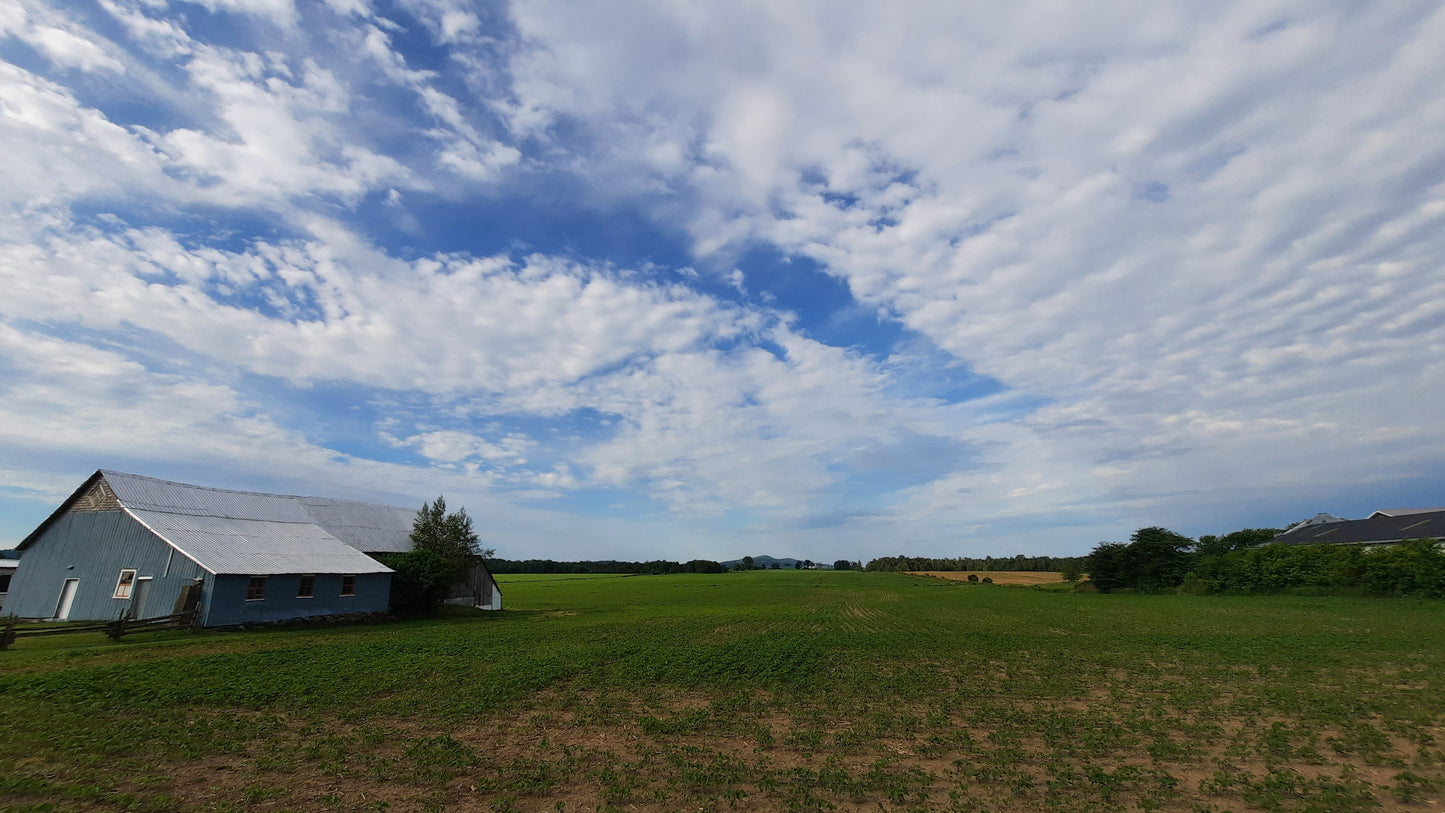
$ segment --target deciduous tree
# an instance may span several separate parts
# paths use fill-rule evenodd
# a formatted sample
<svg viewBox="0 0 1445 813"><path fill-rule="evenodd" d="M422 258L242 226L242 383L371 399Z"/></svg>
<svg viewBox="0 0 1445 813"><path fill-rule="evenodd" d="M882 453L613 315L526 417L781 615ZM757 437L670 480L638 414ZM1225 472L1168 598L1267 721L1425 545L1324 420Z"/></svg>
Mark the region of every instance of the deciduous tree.
<svg viewBox="0 0 1445 813"><path fill-rule="evenodd" d="M434 502L425 504L415 518L411 538L414 549L430 551L444 560L453 571L454 578L461 578L478 560L493 556L494 550L482 548L471 519L463 508L448 513L444 497L440 495Z"/></svg>

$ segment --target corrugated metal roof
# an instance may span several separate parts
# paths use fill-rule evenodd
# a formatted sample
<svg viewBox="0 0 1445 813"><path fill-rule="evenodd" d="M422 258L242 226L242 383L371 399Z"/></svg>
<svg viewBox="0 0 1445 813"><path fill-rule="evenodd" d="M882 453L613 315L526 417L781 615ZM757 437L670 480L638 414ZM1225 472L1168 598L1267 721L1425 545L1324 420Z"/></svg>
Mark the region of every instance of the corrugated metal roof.
<svg viewBox="0 0 1445 813"><path fill-rule="evenodd" d="M104 477L119 501L127 508L176 514L278 522L309 523L314 521L298 498L290 496L218 489L171 482L135 475L103 470Z"/></svg>
<svg viewBox="0 0 1445 813"><path fill-rule="evenodd" d="M418 510L398 507L323 498L305 497L300 500L316 523L354 548L366 552L408 552L412 547L410 536Z"/></svg>
<svg viewBox="0 0 1445 813"><path fill-rule="evenodd" d="M344 543L317 525L190 515L131 509L130 514L210 572L224 574L341 573L351 574L383 573L391 571L370 557Z"/></svg>
<svg viewBox="0 0 1445 813"><path fill-rule="evenodd" d="M1395 542L1411 539L1445 539L1445 511L1409 513L1398 516L1382 516L1378 514L1366 519L1329 523L1292 529L1275 537L1271 544L1373 544Z"/></svg>
<svg viewBox="0 0 1445 813"><path fill-rule="evenodd" d="M1445 508L1435 507L1437 508L1391 509L1383 509L1375 511L1368 519L1374 519L1378 517L1399 517L1417 514L1434 513L1438 513L1445 512Z"/></svg>
<svg viewBox="0 0 1445 813"><path fill-rule="evenodd" d="M370 573L391 572L363 552L404 552L411 549L410 534L416 510L325 498L292 496L209 488L104 470L100 472L124 509L211 572L263 575L285 573Z"/></svg>

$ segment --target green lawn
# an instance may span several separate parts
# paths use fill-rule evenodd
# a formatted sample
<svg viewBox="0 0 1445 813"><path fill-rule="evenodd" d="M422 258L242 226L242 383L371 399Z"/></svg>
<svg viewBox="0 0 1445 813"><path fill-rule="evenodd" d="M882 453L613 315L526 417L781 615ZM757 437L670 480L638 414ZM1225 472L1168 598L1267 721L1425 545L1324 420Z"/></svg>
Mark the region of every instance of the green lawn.
<svg viewBox="0 0 1445 813"><path fill-rule="evenodd" d="M0 810L830 810L1438 810L1445 799L1445 603L1385 599L1086 595L956 583L890 574L766 571L718 575L503 578L507 612L358 627L218 633L142 633L115 644L94 633L22 641L0 659Z"/></svg>

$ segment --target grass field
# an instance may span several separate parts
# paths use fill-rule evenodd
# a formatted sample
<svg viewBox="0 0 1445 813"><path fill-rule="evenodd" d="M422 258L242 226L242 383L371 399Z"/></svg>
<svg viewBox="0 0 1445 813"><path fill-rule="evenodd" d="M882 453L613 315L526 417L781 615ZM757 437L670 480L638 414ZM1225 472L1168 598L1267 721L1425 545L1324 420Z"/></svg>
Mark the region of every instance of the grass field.
<svg viewBox="0 0 1445 813"><path fill-rule="evenodd" d="M0 654L0 805L5 810L302 810L663 811L686 810L1439 810L1445 798L1445 602L1338 598L1091 595L963 584L896 574L768 571L736 574L509 580L504 613L360 627L218 633L147 633L113 644L97 634L30 639Z"/></svg>

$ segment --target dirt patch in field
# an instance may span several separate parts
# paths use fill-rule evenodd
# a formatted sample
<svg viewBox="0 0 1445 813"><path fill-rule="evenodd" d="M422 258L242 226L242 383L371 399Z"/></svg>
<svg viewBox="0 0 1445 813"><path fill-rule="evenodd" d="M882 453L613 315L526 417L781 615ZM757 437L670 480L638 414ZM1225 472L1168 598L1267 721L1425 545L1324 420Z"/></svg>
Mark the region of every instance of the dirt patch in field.
<svg viewBox="0 0 1445 813"><path fill-rule="evenodd" d="M926 576L956 581L968 581L970 575L975 576L980 583L986 577L992 579L994 584L1005 585L1035 585L1059 583L1064 581L1063 574L1055 572L1001 571L910 571L908 575Z"/></svg>
<svg viewBox="0 0 1445 813"><path fill-rule="evenodd" d="M1408 740L1381 741L1371 757L1339 754L1327 747L1338 732L1294 730L1279 742L1266 742L1277 721L1229 720L1217 736L1204 738L1185 716L1156 722L1153 741L1131 725L1130 714L1096 698L1083 711L1056 698L1009 704L982 718L965 708L942 714L933 705L889 702L864 708L794 707L784 698L762 695L719 699L703 693L654 693L647 699L583 691L541 695L526 709L449 723L403 718L374 718L352 723L335 720L284 720L276 735L249 743L245 751L168 766L163 775L136 782L124 790L142 797L160 794L181 810L599 811L944 810L1111 810L1135 807L1168 811L1271 806L1271 799L1348 798L1357 803L1331 809L1369 809L1372 800L1390 809L1429 809L1440 787L1442 752ZM1406 764L1419 775L1420 795L1407 803L1395 793ZM1444 733L1434 726L1419 739L1433 745ZM1049 720L1063 728L1042 730L1029 720Z"/></svg>

